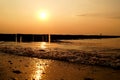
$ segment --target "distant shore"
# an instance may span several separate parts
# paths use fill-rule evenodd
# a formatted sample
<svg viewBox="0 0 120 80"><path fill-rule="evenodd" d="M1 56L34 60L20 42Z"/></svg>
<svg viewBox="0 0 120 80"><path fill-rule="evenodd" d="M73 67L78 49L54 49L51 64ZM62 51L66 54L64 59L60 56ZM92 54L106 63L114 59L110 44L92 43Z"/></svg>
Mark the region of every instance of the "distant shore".
<svg viewBox="0 0 120 80"><path fill-rule="evenodd" d="M79 39L95 39L110 38L120 38L120 36L110 35L101 35L103 34L97 35L78 35L64 34L49 34L51 35L47 34L2 34L1 32L0 37L0 41L11 41L15 42L13 41L20 42L37 42L41 41L48 42L49 36L50 36L51 41L54 42L62 40Z"/></svg>

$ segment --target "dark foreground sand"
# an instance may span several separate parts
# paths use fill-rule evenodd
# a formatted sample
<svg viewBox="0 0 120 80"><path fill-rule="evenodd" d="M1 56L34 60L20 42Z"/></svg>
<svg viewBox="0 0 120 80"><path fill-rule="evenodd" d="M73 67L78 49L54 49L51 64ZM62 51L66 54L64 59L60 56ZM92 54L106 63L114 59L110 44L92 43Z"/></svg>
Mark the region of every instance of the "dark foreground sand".
<svg viewBox="0 0 120 80"><path fill-rule="evenodd" d="M105 67L92 66L86 65L76 64L65 62L53 60L41 59L26 57L14 55L2 53L0 53L0 80L120 80L120 70L117 70Z"/></svg>

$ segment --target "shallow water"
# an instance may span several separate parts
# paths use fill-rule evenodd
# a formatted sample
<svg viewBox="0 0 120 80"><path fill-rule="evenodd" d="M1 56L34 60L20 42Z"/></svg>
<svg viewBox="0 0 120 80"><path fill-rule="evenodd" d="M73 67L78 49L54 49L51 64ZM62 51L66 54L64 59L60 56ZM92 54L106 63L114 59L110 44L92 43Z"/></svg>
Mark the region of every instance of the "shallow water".
<svg viewBox="0 0 120 80"><path fill-rule="evenodd" d="M99 50L97 51L101 50L108 49L120 49L120 38L112 38L108 39L89 39L75 40L65 40L66 44L68 43L72 43L67 45L72 45L68 47L66 45L65 47L72 49L84 50L88 51L92 51L97 50L95 51Z"/></svg>
<svg viewBox="0 0 120 80"><path fill-rule="evenodd" d="M101 51L105 51L105 53L111 53L116 54L114 53L119 54L120 54L120 38L109 38L107 39L87 39L71 40L61 40L61 42L52 43L42 42L37 42L23 43L7 42L1 42L0 45L12 46L16 46L29 47L33 48L46 49L57 49L55 48L64 49L70 49L86 51L94 51L98 52Z"/></svg>
<svg viewBox="0 0 120 80"><path fill-rule="evenodd" d="M51 43L50 44L46 42L36 42L22 43L17 43L17 44L14 42L0 42L0 46L1 44L4 45L19 45L26 46L29 47L27 46L32 47L37 47L42 48L39 46L43 45L47 47L44 48L57 48L72 49L83 49L83 48L87 50L89 48L96 48L94 47L99 48L97 47L106 48L116 48L120 49L120 38L107 38L105 39L86 39L72 40L61 40L61 42L57 42ZM72 46L69 46L70 45Z"/></svg>
<svg viewBox="0 0 120 80"><path fill-rule="evenodd" d="M1 42L0 45L0 51L1 51L5 53L15 54L24 56L33 57L48 59L59 60L78 63L87 64L95 65L106 66L114 68L120 68L120 38L113 38L109 39L91 39L73 40L63 40L60 42L53 43L39 42L24 43L6 42Z"/></svg>

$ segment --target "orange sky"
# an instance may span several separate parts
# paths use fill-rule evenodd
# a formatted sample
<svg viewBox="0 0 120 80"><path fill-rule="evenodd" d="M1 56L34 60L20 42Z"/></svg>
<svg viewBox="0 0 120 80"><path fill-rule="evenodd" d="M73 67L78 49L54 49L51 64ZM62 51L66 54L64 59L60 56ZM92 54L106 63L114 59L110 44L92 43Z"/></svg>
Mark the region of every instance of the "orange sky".
<svg viewBox="0 0 120 80"><path fill-rule="evenodd" d="M120 0L0 0L0 33L31 33L35 34L48 33L67 34L101 34L99 33L106 34L111 34L120 35L120 4ZM46 19L47 20L40 20L38 13L45 10L48 15Z"/></svg>

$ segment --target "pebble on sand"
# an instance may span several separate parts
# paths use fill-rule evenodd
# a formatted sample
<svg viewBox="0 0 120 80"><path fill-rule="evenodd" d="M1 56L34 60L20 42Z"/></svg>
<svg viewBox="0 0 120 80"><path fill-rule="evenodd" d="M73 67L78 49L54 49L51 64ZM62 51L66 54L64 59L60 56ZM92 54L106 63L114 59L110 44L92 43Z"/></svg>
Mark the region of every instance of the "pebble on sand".
<svg viewBox="0 0 120 80"><path fill-rule="evenodd" d="M85 80L95 80L92 78L87 77L85 78L83 79Z"/></svg>
<svg viewBox="0 0 120 80"><path fill-rule="evenodd" d="M13 70L13 73L19 74L22 73L20 70Z"/></svg>

